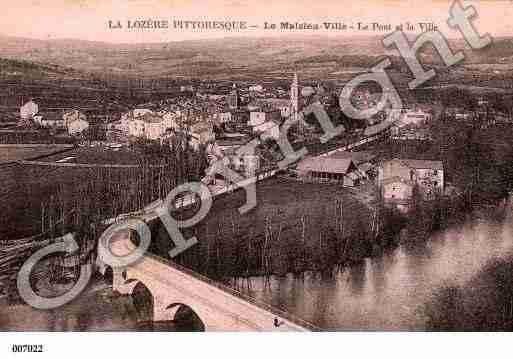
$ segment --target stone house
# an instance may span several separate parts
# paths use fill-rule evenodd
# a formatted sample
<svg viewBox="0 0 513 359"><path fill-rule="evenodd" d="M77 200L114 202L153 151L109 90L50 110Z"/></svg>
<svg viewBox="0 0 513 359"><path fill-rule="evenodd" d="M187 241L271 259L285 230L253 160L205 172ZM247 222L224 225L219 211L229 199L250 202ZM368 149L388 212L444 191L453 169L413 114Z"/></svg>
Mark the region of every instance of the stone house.
<svg viewBox="0 0 513 359"><path fill-rule="evenodd" d="M403 184L408 182L413 186L418 185L420 192L425 200L433 200L437 194L444 194L444 170L442 161L407 159L401 159L395 158L381 164L378 171L378 182L381 184L384 198L391 198L394 191L387 193L391 190L390 186L384 186L385 183L389 183L391 179L400 180Z"/></svg>

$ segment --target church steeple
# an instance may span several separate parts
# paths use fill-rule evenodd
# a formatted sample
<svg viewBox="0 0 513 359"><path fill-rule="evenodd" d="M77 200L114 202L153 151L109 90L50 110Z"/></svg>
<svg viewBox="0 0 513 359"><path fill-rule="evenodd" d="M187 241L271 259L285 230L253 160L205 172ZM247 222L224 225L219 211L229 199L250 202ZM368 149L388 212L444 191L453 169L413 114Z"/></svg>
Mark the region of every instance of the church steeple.
<svg viewBox="0 0 513 359"><path fill-rule="evenodd" d="M230 109L238 109L239 105L239 96L237 88L235 83L234 82L231 93L228 96L228 105Z"/></svg>
<svg viewBox="0 0 513 359"><path fill-rule="evenodd" d="M293 81L290 92L291 110L291 117L292 115L295 122L298 119L299 107L299 85L298 76L295 72Z"/></svg>

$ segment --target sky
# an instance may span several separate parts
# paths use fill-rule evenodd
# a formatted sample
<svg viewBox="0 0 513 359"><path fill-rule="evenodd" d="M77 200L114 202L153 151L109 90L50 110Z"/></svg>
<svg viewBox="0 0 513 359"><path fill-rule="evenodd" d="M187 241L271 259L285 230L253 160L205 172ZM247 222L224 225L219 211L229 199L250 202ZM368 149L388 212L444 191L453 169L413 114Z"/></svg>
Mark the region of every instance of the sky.
<svg viewBox="0 0 513 359"><path fill-rule="evenodd" d="M3 5L0 17L0 34L4 35L44 39L68 38L118 43L161 42L233 36L276 36L314 33L335 36L382 34L387 32L363 32L359 31L327 32L303 31L285 32L262 29L264 22L279 23L284 21L297 22L321 23L325 21L350 24L375 22L392 25L423 22L432 22L438 25L440 30L449 38L460 37L459 33L446 25L451 1L447 0L15 0ZM476 0L472 1L462 1L463 5L474 5L479 15L474 24L480 33L488 32L493 36L513 36L513 22L506 20L513 18L513 0ZM201 31L166 29L126 29L126 21L149 20L180 20L243 21L259 27L240 32L214 31ZM120 29L109 29L108 24L109 19L116 23L119 19L124 27Z"/></svg>

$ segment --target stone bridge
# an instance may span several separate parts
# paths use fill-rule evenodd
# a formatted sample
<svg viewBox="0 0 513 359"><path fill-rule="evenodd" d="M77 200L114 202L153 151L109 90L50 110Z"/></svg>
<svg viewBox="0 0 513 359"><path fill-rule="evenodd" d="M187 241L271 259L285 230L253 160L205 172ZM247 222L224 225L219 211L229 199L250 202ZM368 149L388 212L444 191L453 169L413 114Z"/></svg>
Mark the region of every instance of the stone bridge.
<svg viewBox="0 0 513 359"><path fill-rule="evenodd" d="M113 289L122 294L131 295L137 286L143 284L151 294L153 305L153 322L159 322L173 320L179 309L184 306L190 308L202 322L205 331L305 331L318 330L314 326L302 320L257 301L174 263L151 254L146 254L142 259L126 268L113 270ZM114 255L125 255L131 252L135 247L130 241L128 233L119 236L112 242L111 250ZM107 268L99 268L104 273Z"/></svg>

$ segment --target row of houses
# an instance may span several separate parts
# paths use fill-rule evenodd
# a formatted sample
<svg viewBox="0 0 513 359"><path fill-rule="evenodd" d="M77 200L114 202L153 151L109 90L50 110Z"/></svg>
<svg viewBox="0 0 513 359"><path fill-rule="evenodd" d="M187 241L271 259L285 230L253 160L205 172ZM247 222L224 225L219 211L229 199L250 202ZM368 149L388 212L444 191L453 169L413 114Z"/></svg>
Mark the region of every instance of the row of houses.
<svg viewBox="0 0 513 359"><path fill-rule="evenodd" d="M122 115L120 120L109 125L108 135L112 140L116 140L122 142L131 138L143 138L156 141L164 141L180 133L189 137L192 144L196 147L202 143L206 143L215 139L212 122L202 120L202 118L193 118L186 116L179 112L166 112L164 111L156 112L149 109L134 109Z"/></svg>
<svg viewBox="0 0 513 359"><path fill-rule="evenodd" d="M89 128L89 123L85 114L75 109L64 111L42 112L39 108L38 104L31 100L20 107L20 118L22 122L28 122L32 121L36 124L44 128L47 128L55 130L65 130L70 135L78 135L80 134Z"/></svg>
<svg viewBox="0 0 513 359"><path fill-rule="evenodd" d="M261 156L258 149L255 149L251 152L245 151L242 153L238 153L238 149L248 142L244 139L241 138L234 141L230 141L226 143L222 140L217 140L208 144L206 150L210 165L214 164L215 161L222 161L224 167L234 171L242 175L246 178L250 178L254 177L261 166ZM217 179L226 180L222 173L216 173L216 170L214 166L210 166L205 176L202 181L207 184L216 184Z"/></svg>
<svg viewBox="0 0 513 359"><path fill-rule="evenodd" d="M152 140L159 140L164 137L168 129L176 129L180 125L175 117L168 113L164 114L157 113L149 109L134 109L122 115L120 121L112 125L122 131L127 137L143 137Z"/></svg>
<svg viewBox="0 0 513 359"><path fill-rule="evenodd" d="M291 89L290 99L267 98L255 99L249 103L244 103L235 84L228 95L213 99L210 95L207 99L189 99L187 103L183 101L179 104L162 104L162 110L158 111L157 108L151 108L135 109L121 116L120 121L111 127L128 137L142 137L152 140L160 140L169 135L169 131L176 131L188 128L192 124L204 123L218 126L224 129L251 131L255 135L265 134L269 138L278 139L280 133L279 128L283 121L298 112L299 106L298 88L299 89L297 76L295 76ZM206 137L203 130L199 137Z"/></svg>
<svg viewBox="0 0 513 359"><path fill-rule="evenodd" d="M395 206L402 211L407 211L411 202L414 192L414 188L418 188L420 194L424 200L433 200L440 194L444 194L444 169L442 161L432 160L402 159L397 158L390 160L382 161L378 163L374 154L370 152L352 152L340 151L330 155L305 158L297 164L295 172L301 179L322 182L336 183L348 187L359 186L362 182L374 179L381 189L385 202Z"/></svg>

